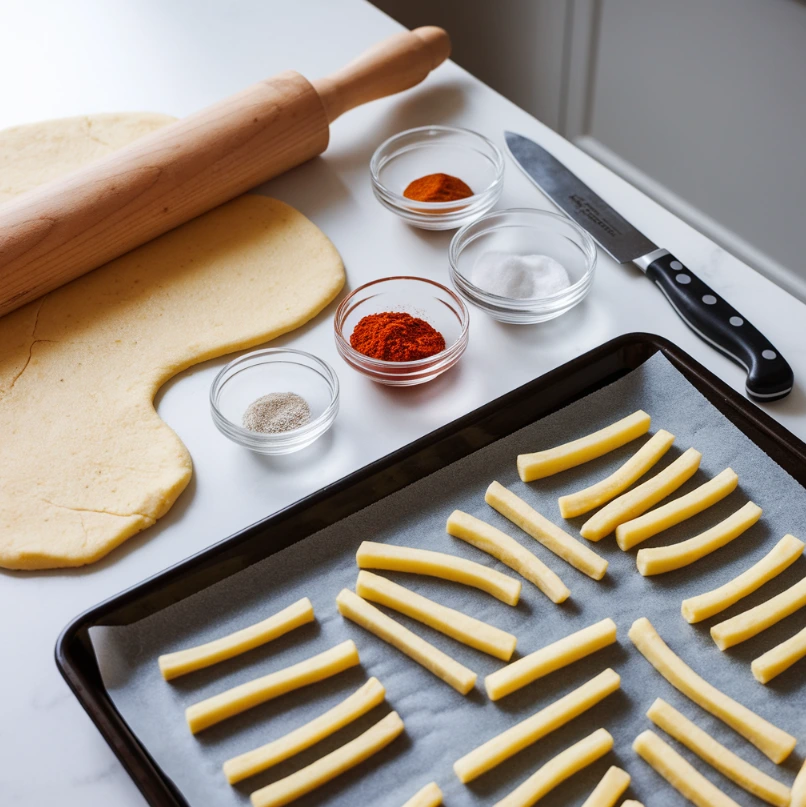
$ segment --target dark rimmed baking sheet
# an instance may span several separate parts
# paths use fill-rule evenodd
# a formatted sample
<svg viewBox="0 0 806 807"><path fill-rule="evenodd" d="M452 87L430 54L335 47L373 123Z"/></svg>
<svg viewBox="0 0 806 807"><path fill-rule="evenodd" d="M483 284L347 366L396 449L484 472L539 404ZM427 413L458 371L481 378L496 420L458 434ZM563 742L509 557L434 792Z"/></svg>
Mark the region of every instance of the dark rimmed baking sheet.
<svg viewBox="0 0 806 807"><path fill-rule="evenodd" d="M133 624L91 629L106 689L123 718L158 766L192 807L247 803L248 792L336 747L382 716L385 706L296 759L231 789L219 770L225 758L276 738L329 708L374 674L386 685L388 706L398 710L406 723L407 734L369 763L298 805L399 805L432 778L445 790L447 806L492 804L551 756L602 725L615 736L616 751L540 802L547 805L580 803L610 764L622 765L633 775L632 795L654 805L677 805L681 798L634 756L629 744L649 723L643 713L660 694L749 761L788 782L801 751L781 770L729 729L684 700L655 673L630 644L625 633L636 616L648 616L671 646L713 683L785 729L803 736L806 689L800 687L802 675L795 667L765 689L751 678L748 661L803 626L799 615L723 655L712 642L706 629L719 618L691 627L679 615L680 600L724 582L762 556L786 532L800 533L806 518L806 496L802 487L698 392L661 354L624 378L342 520L203 591ZM473 695L465 699L414 663L337 615L334 599L340 588L355 584L354 552L361 540L371 539L454 552L506 571L502 565L443 532L446 517L457 506L507 530L555 569L572 591L572 600L557 607L526 582L521 604L513 610L483 593L439 581L404 575L389 575L421 593L516 633L522 654L608 615L619 625L619 643L494 705L482 695L481 681ZM752 498L765 509L761 522L728 547L689 569L646 580L635 571L634 553L621 553L610 537L596 547L612 564L605 580L597 584L554 557L483 503L484 488L493 478L511 487L558 524L557 495L583 487L607 474L635 450L644 439L580 468L528 486L516 479L515 454L556 444L612 422L640 407L653 414L653 430L667 428L678 437L661 468L692 444L703 452L702 469L680 492L688 490L730 465L740 476L740 489L710 510L646 543L652 545L679 540L711 525ZM192 738L182 715L190 703L328 648L347 637L357 640L363 667L258 708ZM584 682L608 665L622 674L622 691L466 788L451 772L452 762L470 749ZM319 622L239 659L167 684L159 676L155 656L255 622L301 596L312 598ZM401 620L483 676L502 664L399 616ZM777 592L804 574L803 558L777 580L725 614L730 615ZM713 771L707 774L743 805L756 801Z"/></svg>

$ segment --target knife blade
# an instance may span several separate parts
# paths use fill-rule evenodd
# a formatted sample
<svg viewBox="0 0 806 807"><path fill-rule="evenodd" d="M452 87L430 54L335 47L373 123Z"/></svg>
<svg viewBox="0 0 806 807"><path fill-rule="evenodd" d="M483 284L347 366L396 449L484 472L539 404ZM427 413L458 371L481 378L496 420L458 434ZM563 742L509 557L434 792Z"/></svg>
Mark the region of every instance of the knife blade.
<svg viewBox="0 0 806 807"><path fill-rule="evenodd" d="M767 338L725 300L700 279L668 250L659 247L625 219L548 151L528 138L506 131L505 138L510 154L521 169L554 204L590 234L603 250L619 263L634 263L656 284L680 317L698 336L747 370L746 390L749 397L759 401L770 401L785 397L793 387L794 379L791 367Z"/></svg>

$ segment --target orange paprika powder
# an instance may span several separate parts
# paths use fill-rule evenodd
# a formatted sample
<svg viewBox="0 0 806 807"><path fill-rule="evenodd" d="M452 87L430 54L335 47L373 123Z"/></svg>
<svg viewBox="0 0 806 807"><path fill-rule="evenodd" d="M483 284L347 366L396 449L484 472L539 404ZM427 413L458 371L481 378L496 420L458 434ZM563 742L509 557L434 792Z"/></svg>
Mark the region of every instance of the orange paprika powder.
<svg viewBox="0 0 806 807"><path fill-rule="evenodd" d="M426 358L443 351L446 346L444 337L426 321L406 313L394 312L384 312L365 316L358 322L350 337L350 344L357 351L372 358L394 362L411 361Z"/></svg>
<svg viewBox="0 0 806 807"><path fill-rule="evenodd" d="M473 195L473 191L465 182L458 178L444 173L437 173L424 176L411 182L403 192L403 197L421 202L448 202L467 198Z"/></svg>

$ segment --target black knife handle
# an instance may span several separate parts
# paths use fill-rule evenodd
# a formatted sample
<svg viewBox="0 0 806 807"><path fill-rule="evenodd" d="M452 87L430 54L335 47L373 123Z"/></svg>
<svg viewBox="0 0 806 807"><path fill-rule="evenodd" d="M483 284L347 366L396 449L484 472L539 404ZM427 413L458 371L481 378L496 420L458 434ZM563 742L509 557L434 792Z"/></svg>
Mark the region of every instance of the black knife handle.
<svg viewBox="0 0 806 807"><path fill-rule="evenodd" d="M656 283L685 323L702 338L747 370L746 391L751 398L761 401L770 401L785 397L791 391L794 379L791 367L764 335L671 254L665 254L649 264L646 270L647 276Z"/></svg>

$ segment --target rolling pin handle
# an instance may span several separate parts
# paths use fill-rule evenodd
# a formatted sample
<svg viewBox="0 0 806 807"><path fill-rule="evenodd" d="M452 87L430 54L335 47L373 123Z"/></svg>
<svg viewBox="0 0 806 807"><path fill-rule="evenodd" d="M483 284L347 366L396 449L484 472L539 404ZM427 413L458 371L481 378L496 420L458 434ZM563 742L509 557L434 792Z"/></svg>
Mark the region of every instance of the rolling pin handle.
<svg viewBox="0 0 806 807"><path fill-rule="evenodd" d="M346 111L368 102L409 89L422 81L433 70L449 57L451 49L450 38L444 29L433 26L427 26L397 34L377 44L332 75L312 82L322 101L328 118L331 123Z"/></svg>

